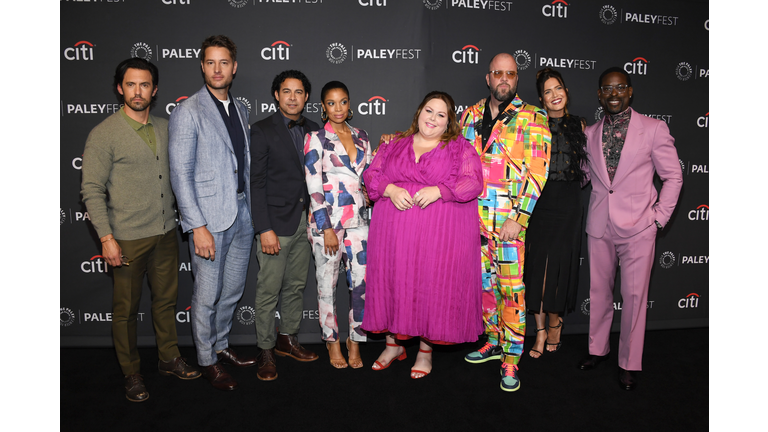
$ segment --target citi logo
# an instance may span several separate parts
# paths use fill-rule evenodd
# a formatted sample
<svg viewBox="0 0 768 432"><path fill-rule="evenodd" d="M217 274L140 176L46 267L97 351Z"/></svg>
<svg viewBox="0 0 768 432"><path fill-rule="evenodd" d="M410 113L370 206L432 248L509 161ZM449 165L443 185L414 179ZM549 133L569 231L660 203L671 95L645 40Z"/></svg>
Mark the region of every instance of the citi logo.
<svg viewBox="0 0 768 432"><path fill-rule="evenodd" d="M624 64L624 69L628 74L647 75L647 65L648 61L642 57L638 57L633 60Z"/></svg>
<svg viewBox="0 0 768 432"><path fill-rule="evenodd" d="M178 311L176 314L176 321L179 323L191 323L191 315L190 311L192 306L188 306L184 311Z"/></svg>
<svg viewBox="0 0 768 432"><path fill-rule="evenodd" d="M374 96L369 98L367 102L360 103L357 108L357 111L362 115L386 115L386 104L387 100L380 96Z"/></svg>
<svg viewBox="0 0 768 432"><path fill-rule="evenodd" d="M697 118L697 126L701 128L708 128L709 113L706 113L706 115Z"/></svg>
<svg viewBox="0 0 768 432"><path fill-rule="evenodd" d="M72 167L77 170L81 170L82 168L82 155L74 158L73 157L72 163Z"/></svg>
<svg viewBox="0 0 768 432"><path fill-rule="evenodd" d="M290 44L282 40L278 40L271 44L271 46L263 48L261 51L261 57L265 60L289 60L290 50Z"/></svg>
<svg viewBox="0 0 768 432"><path fill-rule="evenodd" d="M568 3L563 0L555 0L550 4L542 6L542 14L547 17L562 18L567 18Z"/></svg>
<svg viewBox="0 0 768 432"><path fill-rule="evenodd" d="M166 112L169 116L170 115L174 108L178 105L184 100L188 98L188 96L183 96L176 99L175 102L172 102L166 105Z"/></svg>
<svg viewBox="0 0 768 432"><path fill-rule="evenodd" d="M709 213L709 209L708 205L700 205L694 210L689 211L688 216L689 220L699 220L708 221Z"/></svg>
<svg viewBox="0 0 768 432"><path fill-rule="evenodd" d="M682 309L687 308L697 308L698 306L700 296L696 293L689 293L686 297L679 300L678 303L678 307Z"/></svg>
<svg viewBox="0 0 768 432"><path fill-rule="evenodd" d="M386 0L358 0L359 4L362 6L387 6L387 4Z"/></svg>
<svg viewBox="0 0 768 432"><path fill-rule="evenodd" d="M107 273L109 265L104 260L102 255L96 255L91 257L89 261L82 262L80 267L82 272L87 273Z"/></svg>
<svg viewBox="0 0 768 432"><path fill-rule="evenodd" d="M162 3L168 5L173 5L177 4L182 5L187 5L191 4L191 0L162 0Z"/></svg>
<svg viewBox="0 0 768 432"><path fill-rule="evenodd" d="M454 51L452 54L452 59L454 63L458 63L479 64L479 53L480 49L473 45L466 45L460 50Z"/></svg>
<svg viewBox="0 0 768 432"><path fill-rule="evenodd" d="M85 61L94 60L93 48L93 44L87 41L78 41L73 47L69 47L64 50L64 55L65 59L72 61L84 60Z"/></svg>

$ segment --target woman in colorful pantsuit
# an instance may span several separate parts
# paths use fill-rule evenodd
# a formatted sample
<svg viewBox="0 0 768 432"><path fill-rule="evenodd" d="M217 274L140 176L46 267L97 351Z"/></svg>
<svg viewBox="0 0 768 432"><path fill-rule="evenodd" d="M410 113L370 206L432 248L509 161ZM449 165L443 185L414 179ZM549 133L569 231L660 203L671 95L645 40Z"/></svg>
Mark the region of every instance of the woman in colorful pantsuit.
<svg viewBox="0 0 768 432"><path fill-rule="evenodd" d="M346 121L352 118L348 88L340 81L331 81L324 86L321 92L324 128L309 135L304 147L306 180L310 198L310 210L308 234L315 259L318 299L319 320L322 331L322 339L326 341L331 363L335 368L346 368L348 364L341 351L338 330L335 299L340 261L344 262L350 292L349 335L346 341L349 358L349 366L360 369L363 365L360 355L358 343L366 341L366 333L361 327L365 298L366 253L368 237L367 199L362 184L362 173L369 165L372 157L367 135L365 131L353 127Z"/></svg>

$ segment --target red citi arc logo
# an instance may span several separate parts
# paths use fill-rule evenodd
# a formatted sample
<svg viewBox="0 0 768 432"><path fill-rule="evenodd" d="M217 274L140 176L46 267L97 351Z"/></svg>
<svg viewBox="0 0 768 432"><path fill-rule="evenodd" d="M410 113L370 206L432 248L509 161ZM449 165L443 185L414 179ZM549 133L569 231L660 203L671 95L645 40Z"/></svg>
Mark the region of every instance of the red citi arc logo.
<svg viewBox="0 0 768 432"><path fill-rule="evenodd" d="M183 96L176 99L175 102L172 102L166 105L166 113L171 116L171 113L176 106L184 100L188 98L188 96Z"/></svg>
<svg viewBox="0 0 768 432"><path fill-rule="evenodd" d="M91 257L89 261L82 262L80 267L82 272L87 273L106 273L109 267L106 261L104 260L102 255L96 255Z"/></svg>
<svg viewBox="0 0 768 432"><path fill-rule="evenodd" d="M544 16L558 18L567 18L568 4L565 0L556 0L549 4L542 7L542 13Z"/></svg>
<svg viewBox="0 0 768 432"><path fill-rule="evenodd" d="M648 60L642 57L637 57L630 62L624 63L624 70L629 74L647 75L647 68Z"/></svg>
<svg viewBox="0 0 768 432"><path fill-rule="evenodd" d="M191 306L188 306L184 311L180 311L176 313L176 318L177 322L182 323L190 323L191 321L191 313L190 315Z"/></svg>
<svg viewBox="0 0 768 432"><path fill-rule="evenodd" d="M452 58L453 62L458 63L479 64L479 53L480 49L473 45L465 45L461 50L457 50L452 53Z"/></svg>
<svg viewBox="0 0 768 432"><path fill-rule="evenodd" d="M688 216L689 220L701 220L708 221L709 209L708 205L700 205L694 210L689 211Z"/></svg>
<svg viewBox="0 0 768 432"><path fill-rule="evenodd" d="M261 51L261 57L265 60L289 60L290 51L289 47L292 45L282 40L279 40L271 44L271 46L263 48Z"/></svg>
<svg viewBox="0 0 768 432"><path fill-rule="evenodd" d="M387 100L380 96L374 96L369 98L367 102L359 103L357 110L361 115L386 115L386 104Z"/></svg>
<svg viewBox="0 0 768 432"><path fill-rule="evenodd" d="M700 296L696 293L689 293L686 297L679 300L678 305L679 308L697 308L698 306Z"/></svg>
<svg viewBox="0 0 768 432"><path fill-rule="evenodd" d="M697 126L701 128L708 128L709 113L706 113L706 115L697 118Z"/></svg>
<svg viewBox="0 0 768 432"><path fill-rule="evenodd" d="M79 41L73 47L69 47L64 50L64 55L65 59L72 61L77 60L94 60L93 49L93 44L87 41Z"/></svg>

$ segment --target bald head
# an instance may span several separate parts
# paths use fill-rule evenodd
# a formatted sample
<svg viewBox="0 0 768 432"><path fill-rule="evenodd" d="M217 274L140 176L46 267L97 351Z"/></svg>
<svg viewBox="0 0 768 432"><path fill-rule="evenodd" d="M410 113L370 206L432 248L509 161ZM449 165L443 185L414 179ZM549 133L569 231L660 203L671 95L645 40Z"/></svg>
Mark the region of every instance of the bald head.
<svg viewBox="0 0 768 432"><path fill-rule="evenodd" d="M489 63L489 71L498 69L498 67L494 67L494 62L506 61L503 63L507 64L511 61L514 65L514 69L509 69L517 71L517 66L514 58L511 54L505 53L499 53L493 57Z"/></svg>
<svg viewBox="0 0 768 432"><path fill-rule="evenodd" d="M490 63L486 79L488 85L493 99L496 104L509 101L515 98L518 81L517 70L517 65L513 56L507 53L500 53L493 57ZM497 74L491 73L496 71Z"/></svg>

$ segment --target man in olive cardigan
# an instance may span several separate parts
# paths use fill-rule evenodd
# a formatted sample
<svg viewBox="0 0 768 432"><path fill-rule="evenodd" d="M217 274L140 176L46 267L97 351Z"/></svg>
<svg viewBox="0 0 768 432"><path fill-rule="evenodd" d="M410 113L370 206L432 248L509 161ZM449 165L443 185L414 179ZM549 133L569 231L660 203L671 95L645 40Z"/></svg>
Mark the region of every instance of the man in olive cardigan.
<svg viewBox="0 0 768 432"><path fill-rule="evenodd" d="M118 360L125 377L126 398L133 402L142 402L149 398L140 373L140 360L137 348L137 316L145 272L152 292L152 317L158 349L160 373L195 380L201 373L186 363L179 353L174 315L178 290L178 244L176 230L175 199L171 188L168 155L168 121L148 114L157 92L158 72L156 67L143 59L133 58L121 62L116 69L114 88L123 107L94 128L88 136L83 156L81 193L94 227L101 241L103 259L113 268L114 279L112 333Z"/></svg>

